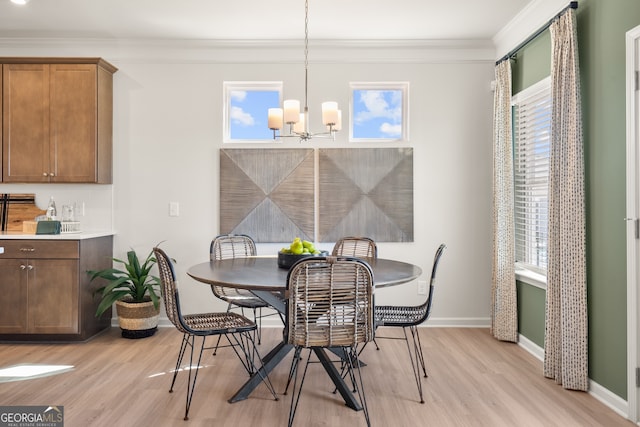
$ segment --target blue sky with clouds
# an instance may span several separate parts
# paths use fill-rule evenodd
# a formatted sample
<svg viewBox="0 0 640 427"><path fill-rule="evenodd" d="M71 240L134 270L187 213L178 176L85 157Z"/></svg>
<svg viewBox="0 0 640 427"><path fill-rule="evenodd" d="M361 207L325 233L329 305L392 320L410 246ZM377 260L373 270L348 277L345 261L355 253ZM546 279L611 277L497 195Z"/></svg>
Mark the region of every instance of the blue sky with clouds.
<svg viewBox="0 0 640 427"><path fill-rule="evenodd" d="M353 109L354 113L353 122L353 138L358 139L377 139L381 138L386 139L394 139L402 137L402 90L359 90L357 89L353 91Z"/></svg>
<svg viewBox="0 0 640 427"><path fill-rule="evenodd" d="M273 139L272 131L268 128L268 109L278 107L280 102L278 91L262 91L252 90L244 91L239 90L230 92L230 109L229 113L230 121L230 139L245 140Z"/></svg>

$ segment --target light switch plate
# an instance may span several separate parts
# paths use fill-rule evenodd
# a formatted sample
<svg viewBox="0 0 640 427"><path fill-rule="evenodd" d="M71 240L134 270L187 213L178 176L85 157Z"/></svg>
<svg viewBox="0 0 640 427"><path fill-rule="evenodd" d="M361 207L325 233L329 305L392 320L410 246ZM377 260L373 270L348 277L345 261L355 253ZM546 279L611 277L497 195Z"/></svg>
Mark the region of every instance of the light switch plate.
<svg viewBox="0 0 640 427"><path fill-rule="evenodd" d="M169 205L169 216L171 216L175 217L179 216L179 203L177 202L170 202Z"/></svg>

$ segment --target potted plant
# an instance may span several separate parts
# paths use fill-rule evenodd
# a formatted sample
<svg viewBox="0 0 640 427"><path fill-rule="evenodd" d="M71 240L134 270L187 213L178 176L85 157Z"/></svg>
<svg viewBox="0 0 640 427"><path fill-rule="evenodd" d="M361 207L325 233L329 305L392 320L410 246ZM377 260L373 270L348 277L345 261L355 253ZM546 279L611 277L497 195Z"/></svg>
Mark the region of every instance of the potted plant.
<svg viewBox="0 0 640 427"><path fill-rule="evenodd" d="M100 294L101 300L96 310L96 317L100 316L115 304L122 336L126 338L143 338L153 335L157 329L159 317L159 292L160 282L159 278L150 274L150 270L157 263L152 250L142 264L134 250L129 250L126 261L115 258L111 258L115 263L124 265L124 269L112 268L95 271L87 271L91 276L91 281L99 278L106 280L106 284L96 289L94 294Z"/></svg>

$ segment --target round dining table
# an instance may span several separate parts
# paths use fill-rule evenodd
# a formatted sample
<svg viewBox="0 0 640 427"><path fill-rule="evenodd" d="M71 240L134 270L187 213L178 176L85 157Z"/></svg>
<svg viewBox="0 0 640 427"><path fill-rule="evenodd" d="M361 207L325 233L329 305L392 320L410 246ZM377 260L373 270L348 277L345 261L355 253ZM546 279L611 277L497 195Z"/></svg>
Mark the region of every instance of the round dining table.
<svg viewBox="0 0 640 427"><path fill-rule="evenodd" d="M252 256L254 257L214 260L194 265L187 270L187 274L197 281L211 285L218 285L249 290L284 316L286 304L284 296L287 285L288 269L279 268L276 256ZM362 258L372 267L375 288L404 284L416 279L423 273L420 267L406 262L380 258ZM264 374L272 371L294 346L287 343L283 333L283 341L279 342L270 352L263 357L263 364L258 373L254 373L249 379L229 401L231 403L246 399L249 395L260 383ZM362 410L361 406L323 349L314 350L320 361L348 406L355 410ZM342 355L338 349L331 349L335 354Z"/></svg>

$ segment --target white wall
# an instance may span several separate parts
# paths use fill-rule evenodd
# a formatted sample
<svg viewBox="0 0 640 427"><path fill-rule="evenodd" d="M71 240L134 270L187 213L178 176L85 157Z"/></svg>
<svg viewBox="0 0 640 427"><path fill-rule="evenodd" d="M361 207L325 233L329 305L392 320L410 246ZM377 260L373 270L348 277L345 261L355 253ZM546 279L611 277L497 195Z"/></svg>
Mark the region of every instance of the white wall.
<svg viewBox="0 0 640 427"><path fill-rule="evenodd" d="M219 177L218 158L222 144L222 83L226 80L283 80L286 97L302 98L303 86L302 49L285 45L280 49L275 46L237 44L209 45L193 42L180 45L156 42L144 45L134 43L0 40L0 56L101 56L120 69L114 76L114 185L0 185L0 192L36 192L38 204L44 207L50 194L62 203L68 200L85 201L84 229L115 229L114 255L121 258L130 246L144 254L159 242L176 261L185 311L222 310L225 305L214 300L208 287L191 280L185 273L189 265L207 260L209 242L218 232ZM309 102L312 123L319 123L319 102L329 99L338 101L345 112L349 106L349 81L410 81L410 146L414 147L414 243L379 243L379 256L407 261L420 265L427 281L433 255L440 241L449 245L440 266L432 324L463 325L487 325L489 321L491 268L491 136L493 60L495 51L481 47L408 45L401 50L394 46L319 45L316 57L313 44L310 48ZM413 303L418 301L416 282L377 291L378 302ZM343 130L335 143L312 141L314 147L347 145L348 130ZM259 244L259 254L276 253L282 244ZM168 217L169 201L180 203L180 217ZM299 142L286 142L286 146L299 146ZM329 250L331 245L318 245Z"/></svg>

